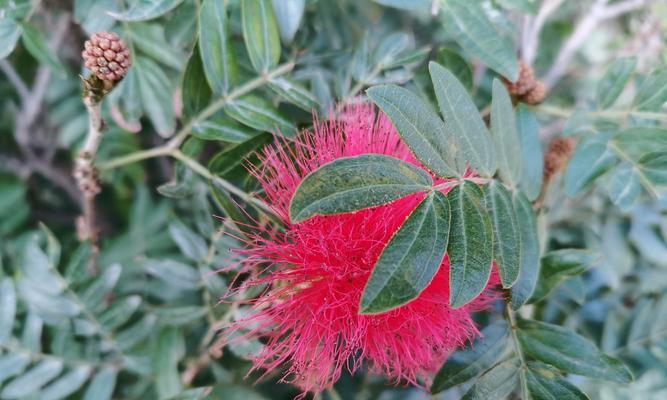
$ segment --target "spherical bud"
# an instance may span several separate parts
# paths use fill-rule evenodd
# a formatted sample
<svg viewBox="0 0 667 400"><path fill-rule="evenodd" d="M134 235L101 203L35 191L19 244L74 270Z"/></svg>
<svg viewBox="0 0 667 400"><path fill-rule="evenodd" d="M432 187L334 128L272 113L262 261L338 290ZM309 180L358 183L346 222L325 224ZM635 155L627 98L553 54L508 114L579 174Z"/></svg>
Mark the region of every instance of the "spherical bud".
<svg viewBox="0 0 667 400"><path fill-rule="evenodd" d="M517 96L523 96L527 94L535 87L536 83L534 72L531 66L528 65L523 62L520 63L519 77L516 82L505 82L506 86L510 94Z"/></svg>
<svg viewBox="0 0 667 400"><path fill-rule="evenodd" d="M551 179L552 176L564 170L570 157L574 151L576 144L575 138L569 137L565 138L559 137L552 140L544 157L544 163L543 176L545 182Z"/></svg>
<svg viewBox="0 0 667 400"><path fill-rule="evenodd" d="M99 79L103 81L119 81L126 75L131 63L131 56L130 51L125 44L116 33L110 32L101 32L92 35L90 39L85 42L82 54L85 66Z"/></svg>
<svg viewBox="0 0 667 400"><path fill-rule="evenodd" d="M546 96L547 92L546 87L543 82L537 80L534 86L523 98L523 101L528 104L533 105L538 104L542 102Z"/></svg>

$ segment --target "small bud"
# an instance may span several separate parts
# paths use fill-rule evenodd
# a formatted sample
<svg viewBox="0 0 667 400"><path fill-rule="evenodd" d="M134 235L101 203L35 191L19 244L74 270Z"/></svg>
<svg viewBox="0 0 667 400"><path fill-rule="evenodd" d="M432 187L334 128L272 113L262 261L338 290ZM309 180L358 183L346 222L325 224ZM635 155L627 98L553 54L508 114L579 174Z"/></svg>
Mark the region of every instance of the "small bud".
<svg viewBox="0 0 667 400"><path fill-rule="evenodd" d="M544 160L543 178L545 182L551 179L552 176L564 170L576 146L576 142L574 138L570 137L565 138L559 137L552 140L545 155Z"/></svg>
<svg viewBox="0 0 667 400"><path fill-rule="evenodd" d="M547 93L545 85L541 81L537 81L534 87L523 97L523 101L527 104L533 105L541 103L545 98Z"/></svg>
<svg viewBox="0 0 667 400"><path fill-rule="evenodd" d="M533 68L523 62L520 63L519 77L516 82L504 81L509 93L522 102L533 105L542 102L546 96L547 92L544 83L536 79Z"/></svg>
<svg viewBox="0 0 667 400"><path fill-rule="evenodd" d="M126 75L131 63L131 55L129 50L125 44L116 33L110 32L101 32L92 35L90 39L85 42L82 56L86 67L91 70L94 76L103 81L119 81Z"/></svg>

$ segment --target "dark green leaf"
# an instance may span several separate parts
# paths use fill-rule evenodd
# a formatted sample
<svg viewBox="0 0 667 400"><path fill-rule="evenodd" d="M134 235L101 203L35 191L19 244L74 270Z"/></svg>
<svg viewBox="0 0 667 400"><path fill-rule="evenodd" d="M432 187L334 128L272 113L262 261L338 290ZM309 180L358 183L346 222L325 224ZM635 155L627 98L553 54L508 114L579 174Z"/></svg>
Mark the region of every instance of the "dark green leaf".
<svg viewBox="0 0 667 400"><path fill-rule="evenodd" d="M597 258L596 254L586 250L570 249L563 249L549 252L542 257L539 279L531 300L531 302L537 301L545 297L559 284L568 277L579 275L587 270L596 262Z"/></svg>
<svg viewBox="0 0 667 400"><path fill-rule="evenodd" d="M173 106L173 99L170 81L161 68L155 62L148 58L144 57L136 57L135 63L132 68L136 70L141 98L141 103L144 110L154 126L156 130L161 136L168 137L175 131L175 116Z"/></svg>
<svg viewBox="0 0 667 400"><path fill-rule="evenodd" d="M116 379L118 372L116 369L106 367L97 372L97 373L90 383L84 395L83 400L111 400L116 383Z"/></svg>
<svg viewBox="0 0 667 400"><path fill-rule="evenodd" d="M435 377L431 388L431 392L436 393L450 388L465 382L469 380L488 369L498 361L506 351L508 344L509 331L507 323L502 320L489 325L483 329L480 336L473 345L465 349L457 351L451 355Z"/></svg>
<svg viewBox="0 0 667 400"><path fill-rule="evenodd" d="M157 277L170 285L180 289L193 290L198 287L200 277L197 271L191 267L175 260L167 259L163 260L147 259L143 262L147 273Z"/></svg>
<svg viewBox="0 0 667 400"><path fill-rule="evenodd" d="M123 268L118 264L113 264L105 268L104 272L80 295L81 301L88 309L94 310L100 307L105 299L117 284Z"/></svg>
<svg viewBox="0 0 667 400"><path fill-rule="evenodd" d="M521 230L520 223L526 222L519 220L515 211L512 200L512 195L502 184L493 179L487 186L485 190L485 202L490 214L493 231L493 253L495 260L500 272L501 281L504 288L509 288L517 281L522 263L521 258L522 252L521 247Z"/></svg>
<svg viewBox="0 0 667 400"><path fill-rule="evenodd" d="M16 294L13 281L11 278L5 278L0 281L0 345L10 339L12 335L12 329L13 329L17 303Z"/></svg>
<svg viewBox="0 0 667 400"><path fill-rule="evenodd" d="M79 366L72 369L72 370L44 388L40 394L39 400L56 400L65 398L78 390L86 381L90 375L91 371L91 366Z"/></svg>
<svg viewBox="0 0 667 400"><path fill-rule="evenodd" d="M522 156L522 168L521 179L519 186L529 200L534 201L539 195L542 187L543 171L543 155L539 135L540 128L537 119L527 106L520 104L517 109L517 122L518 134L520 139Z"/></svg>
<svg viewBox="0 0 667 400"><path fill-rule="evenodd" d="M456 147L453 136L447 136L446 128L443 122L426 102L406 89L392 85L374 86L367 90L367 95L391 120L399 133L417 159L433 172L443 177L461 176L464 171L456 171L454 165L454 151Z"/></svg>
<svg viewBox="0 0 667 400"><path fill-rule="evenodd" d="M618 158L611 149L608 148L609 135L601 134L597 134L586 138L578 145L565 173L564 181L565 191L568 196L574 196L584 189L598 177L606 172L618 162Z"/></svg>
<svg viewBox="0 0 667 400"><path fill-rule="evenodd" d="M441 266L447 246L449 233L450 212L447 199L440 191L427 196L412 212L396 232L383 250L365 287L361 301L360 314L372 314L385 312L405 304L416 298L429 284Z"/></svg>
<svg viewBox="0 0 667 400"><path fill-rule="evenodd" d="M292 222L300 222L316 215L325 215L345 213L385 204L414 193L428 190L432 183L431 177L424 171L408 163L392 157L378 154L368 154L359 156L340 158L323 166L307 175L296 190L290 205L290 214Z"/></svg>
<svg viewBox="0 0 667 400"><path fill-rule="evenodd" d="M596 99L600 108L605 109L612 106L621 93L634 72L636 64L636 57L630 58L623 58L615 60L602 77L598 85L596 95Z"/></svg>
<svg viewBox="0 0 667 400"><path fill-rule="evenodd" d="M259 72L266 72L271 68L277 65L279 61L281 52L279 32L273 9L270 0L242 0L242 14L243 36L250 59L255 70Z"/></svg>
<svg viewBox="0 0 667 400"><path fill-rule="evenodd" d="M299 84L287 78L281 77L272 80L269 84L270 88L273 90L283 98L289 102L306 111L311 112L318 105L315 96Z"/></svg>
<svg viewBox="0 0 667 400"><path fill-rule="evenodd" d="M66 70L64 66L53 51L50 48L47 43L45 36L33 26L26 22L22 24L23 33L22 36L22 43L31 55L37 59L41 63L46 64L57 76L64 77L66 74Z"/></svg>
<svg viewBox="0 0 667 400"><path fill-rule="evenodd" d="M515 388L517 384L520 364L518 358L512 358L498 364L482 375L477 379L475 383L462 398L461 400L501 400L506 398Z"/></svg>
<svg viewBox="0 0 667 400"><path fill-rule="evenodd" d="M217 384L212 393L210 398L214 399L235 400L265 400L265 398L259 394L252 390L246 387L227 384L229 383Z"/></svg>
<svg viewBox="0 0 667 400"><path fill-rule="evenodd" d="M456 40L461 47L472 56L478 58L492 69L499 73L512 82L518 79L519 69L515 52L508 40L496 30L480 3L463 0L448 0L440 9L445 28Z"/></svg>
<svg viewBox="0 0 667 400"><path fill-rule="evenodd" d="M228 115L241 123L258 130L274 133L279 133L286 136L293 136L295 132L295 128L292 123L279 113L271 103L267 99L253 95L249 95L239 99L235 100L225 107L225 111Z"/></svg>
<svg viewBox="0 0 667 400"><path fill-rule="evenodd" d="M249 154L255 151L262 146L269 143L273 140L273 136L268 133L262 133L243 142L226 148L214 156L209 163L208 167L211 173L221 176L224 176L231 171L246 161Z"/></svg>
<svg viewBox="0 0 667 400"><path fill-rule="evenodd" d="M372 0L379 4L404 10L415 11L428 12L431 6L431 0Z"/></svg>
<svg viewBox="0 0 667 400"><path fill-rule="evenodd" d="M493 79L493 91L491 115L491 132L493 136L497 157L499 173L504 182L513 187L520 183L523 168L522 161L522 157L517 157L517 151L521 149L521 143L519 135L517 131L517 122L515 117L511 99L505 85L501 83L499 79Z"/></svg>
<svg viewBox="0 0 667 400"><path fill-rule="evenodd" d="M473 89L473 80L472 69L466 60L456 52L447 48L443 48L438 51L437 59L437 63L441 65L451 72L465 88L468 92Z"/></svg>
<svg viewBox="0 0 667 400"><path fill-rule="evenodd" d="M129 26L128 32L131 36L130 40L137 49L156 61L157 61L176 70L181 71L183 66L183 58L180 49L176 49L167 41L165 33L165 27L161 25L152 23L134 23Z"/></svg>
<svg viewBox="0 0 667 400"><path fill-rule="evenodd" d="M115 18L122 21L142 21L156 18L170 11L184 1L182 0L137 0L133 2L131 7L124 11L119 13L112 12L108 13Z"/></svg>
<svg viewBox="0 0 667 400"><path fill-rule="evenodd" d="M7 57L14 49L18 40L21 35L21 27L14 20L10 18L0 17L0 59Z"/></svg>
<svg viewBox="0 0 667 400"><path fill-rule="evenodd" d="M141 296L135 295L134 295L123 298L114 300L111 306L98 317L98 321L103 328L108 331L112 331L125 323L132 317L134 312L138 309L142 302Z"/></svg>
<svg viewBox="0 0 667 400"><path fill-rule="evenodd" d="M59 375L63 368L63 364L61 360L47 359L41 361L25 373L6 384L0 394L3 399L22 399L34 394L47 383L54 378Z"/></svg>
<svg viewBox="0 0 667 400"><path fill-rule="evenodd" d="M588 396L582 392L574 385L561 377L558 371L547 365L537 362L529 362L526 374L528 390L533 400L589 400Z"/></svg>
<svg viewBox="0 0 667 400"><path fill-rule="evenodd" d="M177 395L181 390L181 381L178 369L178 363L184 354L184 340L181 332L175 328L169 328L164 330L159 334L156 347L153 353L152 361L155 372L157 398L164 399Z"/></svg>
<svg viewBox="0 0 667 400"><path fill-rule="evenodd" d="M273 0L272 3L276 18L280 33L280 37L285 44L291 43L298 29L304 13L305 5L305 0Z"/></svg>
<svg viewBox="0 0 667 400"><path fill-rule="evenodd" d="M656 185L667 185L667 152L652 152L642 157L639 161L639 166L644 175L652 183Z"/></svg>
<svg viewBox="0 0 667 400"><path fill-rule="evenodd" d="M185 325L201 318L206 315L207 309L200 306L184 306L182 307L170 307L155 310L155 314L158 318L159 322L164 325L175 326Z"/></svg>
<svg viewBox="0 0 667 400"><path fill-rule="evenodd" d="M169 233L172 239L177 245L181 253L182 254L194 261L202 260L208 253L208 246L203 238L179 221L177 220L169 224Z"/></svg>
<svg viewBox="0 0 667 400"><path fill-rule="evenodd" d="M520 221L521 250L521 266L518 279L512 287L510 291L512 309L517 310L531 297L537 283L540 267L540 249L536 218L532 205L522 192L515 192L512 198L518 221Z"/></svg>
<svg viewBox="0 0 667 400"><path fill-rule="evenodd" d="M213 388L210 386L201 387L185 390L177 395L169 398L169 400L204 400L210 398L209 396L211 393ZM247 397L240 400L249 400Z"/></svg>
<svg viewBox="0 0 667 400"><path fill-rule="evenodd" d="M564 372L600 379L623 383L628 383L633 381L632 374L624 364L617 359L608 356L600 352L593 343L569 329L541 322L529 320L519 320L518 337L525 354L530 358L540 361L553 366Z"/></svg>
<svg viewBox="0 0 667 400"><path fill-rule="evenodd" d="M199 20L199 46L206 78L215 94L219 96L226 94L235 82L237 75L237 67L235 54L230 44L228 18L227 20L226 2L214 0L205 0L201 6Z"/></svg>
<svg viewBox="0 0 667 400"><path fill-rule="evenodd" d="M450 264L450 304L452 308L459 308L476 298L484 289L488 282L491 272L493 253L493 236L491 219L484 206L484 195L478 186L472 183L466 182L452 189L447 195L451 210L450 238L448 246L448 252Z"/></svg>
<svg viewBox="0 0 667 400"><path fill-rule="evenodd" d="M455 137L455 142L459 145L455 148L461 153L461 157L457 159L457 167L459 171L466 166L466 162L479 173L484 176L492 176L496 169L496 160L491 137L476 107L467 91L451 72L436 63L432 62L428 65L438 103L447 128L447 132L451 132Z"/></svg>
<svg viewBox="0 0 667 400"><path fill-rule="evenodd" d="M617 168L616 168L611 176L609 187L609 195L612 202L622 210L629 210L638 198L641 192L641 185L640 180L636 173L633 165L628 163L623 163Z"/></svg>
<svg viewBox="0 0 667 400"><path fill-rule="evenodd" d="M647 153L656 152L667 152L667 128L656 126L633 126L622 130L615 134L613 139L613 143L634 160L638 160Z"/></svg>
<svg viewBox="0 0 667 400"><path fill-rule="evenodd" d="M193 126L192 132L193 136L202 140L217 141L221 141L235 143L243 142L257 135L256 132L240 126L234 122L221 117L219 118L214 118L206 121L198 122Z"/></svg>
<svg viewBox="0 0 667 400"><path fill-rule="evenodd" d="M659 111L667 100L667 68L661 68L651 72L641 85L634 101L636 108L641 111Z"/></svg>
<svg viewBox="0 0 667 400"><path fill-rule="evenodd" d="M154 314L147 314L146 316L126 329L116 334L116 342L121 350L126 350L131 348L135 345L148 337L153 331L157 318Z"/></svg>
<svg viewBox="0 0 667 400"><path fill-rule="evenodd" d="M182 84L182 96L184 115L189 118L192 118L205 108L211 102L212 92L206 80L198 46L195 47L186 66ZM196 133L193 126L193 134Z"/></svg>

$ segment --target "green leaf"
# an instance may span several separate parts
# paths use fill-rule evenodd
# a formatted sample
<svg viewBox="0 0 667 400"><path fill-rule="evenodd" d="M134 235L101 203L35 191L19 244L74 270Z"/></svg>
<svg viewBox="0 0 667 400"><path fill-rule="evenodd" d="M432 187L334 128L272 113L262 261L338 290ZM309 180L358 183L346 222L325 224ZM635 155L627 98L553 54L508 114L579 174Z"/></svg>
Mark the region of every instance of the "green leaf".
<svg viewBox="0 0 667 400"><path fill-rule="evenodd" d="M501 281L504 288L509 288L517 281L520 271L522 250L520 221L518 218L513 206L512 195L502 184L493 179L487 186L485 190L485 201L487 208L490 212L493 231L493 253L495 260L500 272Z"/></svg>
<svg viewBox="0 0 667 400"><path fill-rule="evenodd" d="M447 136L446 128L443 122L426 102L408 90L394 85L374 86L366 91L367 95L391 120L402 138L419 161L433 172L443 177L461 176L464 170L456 171L454 165L454 151L456 147L453 136Z"/></svg>
<svg viewBox="0 0 667 400"><path fill-rule="evenodd" d="M25 21L22 25L23 32L22 36L22 43L31 55L36 58L39 62L48 66L54 74L63 77L67 74L65 67L48 45L45 37L42 33L30 24Z"/></svg>
<svg viewBox="0 0 667 400"><path fill-rule="evenodd" d="M588 396L582 392L574 385L561 377L557 370L545 364L537 362L529 362L526 374L528 390L533 400L589 400Z"/></svg>
<svg viewBox="0 0 667 400"><path fill-rule="evenodd" d="M535 116L526 105L520 104L517 109L517 129L521 145L522 165L521 181L519 182L519 186L529 200L534 201L539 195L542 187L543 173L543 154L539 136L540 126Z"/></svg>
<svg viewBox="0 0 667 400"><path fill-rule="evenodd" d="M130 40L135 48L154 60L163 64L181 72L184 61L180 50L173 47L168 41L165 34L165 27L159 24L153 23L134 23L129 26L128 33L131 35Z"/></svg>
<svg viewBox="0 0 667 400"><path fill-rule="evenodd" d="M431 6L431 0L372 0L379 4L400 9L405 10L411 11L428 12Z"/></svg>
<svg viewBox="0 0 667 400"><path fill-rule="evenodd" d="M515 192L512 199L517 218L520 222L521 252L521 265L518 279L510 290L511 302L512 307L515 311L525 304L532 295L537 282L540 268L540 249L536 217L530 202L522 192Z"/></svg>
<svg viewBox="0 0 667 400"><path fill-rule="evenodd" d="M273 0L272 3L280 33L280 37L285 44L291 43L298 29L304 13L305 5L305 0Z"/></svg>
<svg viewBox="0 0 667 400"><path fill-rule="evenodd" d="M152 334L157 318L154 314L147 314L146 316L126 329L116 334L116 342L120 350L126 350L131 348Z"/></svg>
<svg viewBox="0 0 667 400"><path fill-rule="evenodd" d="M0 281L0 345L6 342L11 338L16 314L17 300L13 280L10 278L5 278Z"/></svg>
<svg viewBox="0 0 667 400"><path fill-rule="evenodd" d="M639 167L646 178L656 185L667 185L667 152L652 152L642 157L639 161Z"/></svg>
<svg viewBox="0 0 667 400"><path fill-rule="evenodd" d="M318 104L314 95L297 83L285 77L279 77L269 82L269 87L284 99L302 109L311 113Z"/></svg>
<svg viewBox="0 0 667 400"><path fill-rule="evenodd" d="M178 363L184 354L184 340L181 332L174 328L170 328L164 330L159 334L156 347L153 353L152 359L156 382L155 386L158 399L165 399L177 395L181 390L181 381L178 369Z"/></svg>
<svg viewBox="0 0 667 400"><path fill-rule="evenodd" d="M637 60L634 56L630 58L623 58L615 60L607 70L597 86L596 101L601 109L606 109L613 105L622 92L624 88L634 72Z"/></svg>
<svg viewBox="0 0 667 400"><path fill-rule="evenodd" d="M450 264L450 306L455 309L463 306L477 297L487 285L491 272L493 253L493 236L491 219L484 206L484 195L478 186L472 183L466 182L453 188L447 195L451 209L450 237L448 247L448 252Z"/></svg>
<svg viewBox="0 0 667 400"><path fill-rule="evenodd" d="M480 59L483 63L513 82L518 79L519 69L516 54L510 42L496 30L480 3L463 0L447 0L441 10L444 27L455 39L460 46L472 56Z"/></svg>
<svg viewBox="0 0 667 400"><path fill-rule="evenodd" d="M159 134L164 137L168 137L174 133L176 125L173 104L173 99L170 81L161 68L152 60L145 57L137 56L133 68L136 71L142 106L144 110Z"/></svg>
<svg viewBox="0 0 667 400"><path fill-rule="evenodd" d="M208 254L208 247L205 240L186 226L181 222L177 220L169 224L169 233L172 239L177 245L182 254L194 261L200 261Z"/></svg>
<svg viewBox="0 0 667 400"><path fill-rule="evenodd" d="M19 374L30 364L31 360L28 354L20 353L9 353L0 355L0 384L6 379L10 378Z"/></svg>
<svg viewBox="0 0 667 400"><path fill-rule="evenodd" d="M210 398L213 399L236 400L266 400L263 396L248 388L243 386L233 385L226 383L221 383L216 386L211 394Z"/></svg>
<svg viewBox="0 0 667 400"><path fill-rule="evenodd" d="M42 387L51 380L60 374L63 368L62 361L51 359L45 359L37 364L22 375L14 379L5 385L0 395L4 399L21 399L36 393Z"/></svg>
<svg viewBox="0 0 667 400"><path fill-rule="evenodd" d="M596 262L597 258L596 254L586 250L570 249L564 249L548 252L541 260L541 264L539 280L530 302L534 302L544 298L559 284L567 278L581 274L590 268Z"/></svg>
<svg viewBox="0 0 667 400"><path fill-rule="evenodd" d="M354 157L344 157L324 165L306 176L296 190L290 204L290 215L292 222L300 222L317 215L327 215L345 213L386 204L411 194L428 190L432 184L432 178L424 171L408 163L392 157L378 154L367 154Z"/></svg>
<svg viewBox="0 0 667 400"><path fill-rule="evenodd" d="M95 310L103 306L104 299L107 297L116 285L122 272L122 267L118 264L113 264L105 268L104 272L80 295L81 302L89 309Z"/></svg>
<svg viewBox="0 0 667 400"><path fill-rule="evenodd" d="M112 331L125 323L132 317L134 312L138 309L142 302L141 296L137 295L132 295L119 299L115 299L111 307L104 311L105 312L98 317L99 324L105 329L103 330Z"/></svg>
<svg viewBox="0 0 667 400"><path fill-rule="evenodd" d="M130 22L135 21L143 21L156 18L170 11L184 1L182 0L135 0L132 4L130 8L120 13L114 12L109 12L110 15L118 20Z"/></svg>
<svg viewBox="0 0 667 400"><path fill-rule="evenodd" d="M171 326L178 326L185 325L201 318L207 313L207 309L200 306L190 306L176 307L172 306L155 310L155 314L158 318L158 320L161 324Z"/></svg>
<svg viewBox="0 0 667 400"><path fill-rule="evenodd" d="M235 82L237 77L238 71L235 54L230 44L229 25L226 8L226 2L214 0L204 0L200 10L199 19L199 41L200 53L206 78L215 94L219 96L226 94Z"/></svg>
<svg viewBox="0 0 667 400"><path fill-rule="evenodd" d="M267 99L253 95L248 95L240 99L236 99L225 107L225 111L227 115L241 123L257 130L281 134L289 137L293 136L295 132L295 128L293 124L278 112L272 104Z"/></svg>
<svg viewBox="0 0 667 400"><path fill-rule="evenodd" d="M625 384L632 382L632 374L622 362L599 351L593 343L569 329L558 326L531 320L520 320L518 324L518 337L524 352L529 358L540 361L553 366L564 372L586 376L592 378L612 381Z"/></svg>
<svg viewBox="0 0 667 400"><path fill-rule="evenodd" d="M491 117L491 129L497 154L498 168L500 176L508 185L514 187L521 181L523 165L522 164L522 157L517 157L517 151L521 151L521 143L517 128L517 123L512 105L512 101L506 88L498 79L493 79L493 91Z"/></svg>
<svg viewBox="0 0 667 400"><path fill-rule="evenodd" d="M451 72L436 63L432 62L429 65L429 70L440 109L449 132L452 132L458 145L456 148L461 154L458 164L459 171L465 167L465 162L469 163L471 167L484 176L492 176L496 169L496 160L491 137L476 107L467 91Z"/></svg>
<svg viewBox="0 0 667 400"><path fill-rule="evenodd" d="M211 103L212 91L205 77L204 69L198 44L194 49L186 66L182 83L182 96L184 115L191 119ZM196 134L195 127L193 127L193 134Z"/></svg>
<svg viewBox="0 0 667 400"><path fill-rule="evenodd" d="M192 132L193 136L202 140L215 141L221 141L235 143L243 142L250 139L256 135L256 133L240 126L234 122L222 117L217 117L206 121L198 122L193 126Z"/></svg>
<svg viewBox="0 0 667 400"><path fill-rule="evenodd" d="M645 111L652 112L659 111L667 100L667 68L661 68L651 72L642 83L634 100L635 107L640 111Z"/></svg>
<svg viewBox="0 0 667 400"><path fill-rule="evenodd" d="M475 381L475 383L460 400L498 400L505 399L515 388L518 382L520 362L518 358L512 358L498 364L482 375Z"/></svg>
<svg viewBox="0 0 667 400"><path fill-rule="evenodd" d="M447 198L439 191L429 195L412 211L403 224L394 234L383 250L364 289L360 307L360 314L371 314L382 313L397 308L417 298L432 280L442 263L448 242L450 214Z"/></svg>
<svg viewBox="0 0 667 400"><path fill-rule="evenodd" d="M273 140L273 136L268 133L262 133L236 145L228 147L214 156L209 163L208 167L211 173L221 176L224 176L242 164L247 161L247 156L261 147L269 143Z"/></svg>
<svg viewBox="0 0 667 400"><path fill-rule="evenodd" d="M270 0L242 0L241 4L242 8L242 17L243 35L247 50L252 64L255 70L259 72L266 72L271 68L277 65L279 61L281 52L279 32L273 9Z"/></svg>
<svg viewBox="0 0 667 400"><path fill-rule="evenodd" d="M483 329L480 336L476 339L474 344L465 349L459 350L452 354L436 375L430 389L432 393L437 393L465 382L485 371L493 365L501 358L508 348L509 329L507 323L503 320L499 320Z"/></svg>
<svg viewBox="0 0 667 400"><path fill-rule="evenodd" d="M21 34L21 29L20 25L16 23L13 19L9 18L0 17L0 59L6 58L14 49Z"/></svg>
<svg viewBox="0 0 667 400"><path fill-rule="evenodd" d="M471 67L463 57L453 50L447 48L443 48L438 51L437 58L437 63L451 72L465 88L469 93L473 88L473 75Z"/></svg>
<svg viewBox="0 0 667 400"><path fill-rule="evenodd" d="M83 400L111 400L116 383L118 371L114 368L104 367L97 373L88 386L88 387L84 394Z"/></svg>
<svg viewBox="0 0 667 400"><path fill-rule="evenodd" d="M202 387L184 390L184 391L173 397L170 397L169 400L204 400L208 398L213 388L210 386ZM247 396L246 398L240 400L248 400Z"/></svg>
<svg viewBox="0 0 667 400"><path fill-rule="evenodd" d="M657 152L667 152L667 128L658 126L633 126L622 130L615 134L612 142L633 160L638 160L648 153Z"/></svg>
<svg viewBox="0 0 667 400"><path fill-rule="evenodd" d="M171 286L182 289L189 290L195 290L199 284L200 277L197 271L193 268L176 260L166 259L162 260L146 259L143 263L147 273L151 275L155 276Z"/></svg>
<svg viewBox="0 0 667 400"><path fill-rule="evenodd" d="M586 138L578 145L565 173L564 182L565 191L568 196L572 197L579 193L597 178L606 172L618 162L618 158L611 149L608 148L609 135L600 133Z"/></svg>
<svg viewBox="0 0 667 400"><path fill-rule="evenodd" d="M65 398L76 392L87 380L91 373L91 366L79 366L72 369L72 370L44 388L40 394L40 400L56 400Z"/></svg>
<svg viewBox="0 0 667 400"><path fill-rule="evenodd" d="M612 202L622 210L625 211L629 210L638 198L641 192L641 183L639 178L636 173L633 165L629 163L624 163L617 167L611 176L609 187L609 195Z"/></svg>

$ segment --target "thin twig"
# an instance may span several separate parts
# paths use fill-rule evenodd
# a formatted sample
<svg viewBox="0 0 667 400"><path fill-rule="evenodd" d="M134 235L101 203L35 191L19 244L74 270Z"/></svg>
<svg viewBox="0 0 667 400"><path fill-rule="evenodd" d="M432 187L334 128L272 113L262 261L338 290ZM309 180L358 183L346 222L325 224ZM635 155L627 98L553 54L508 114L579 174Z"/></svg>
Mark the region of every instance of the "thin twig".
<svg viewBox="0 0 667 400"><path fill-rule="evenodd" d="M553 12L557 10L564 1L565 0L545 0L540 7L538 14L534 17L525 17L528 19L524 25L522 41L522 58L528 65L532 65L537 55L537 51L539 47L540 39L540 35L545 22Z"/></svg>

